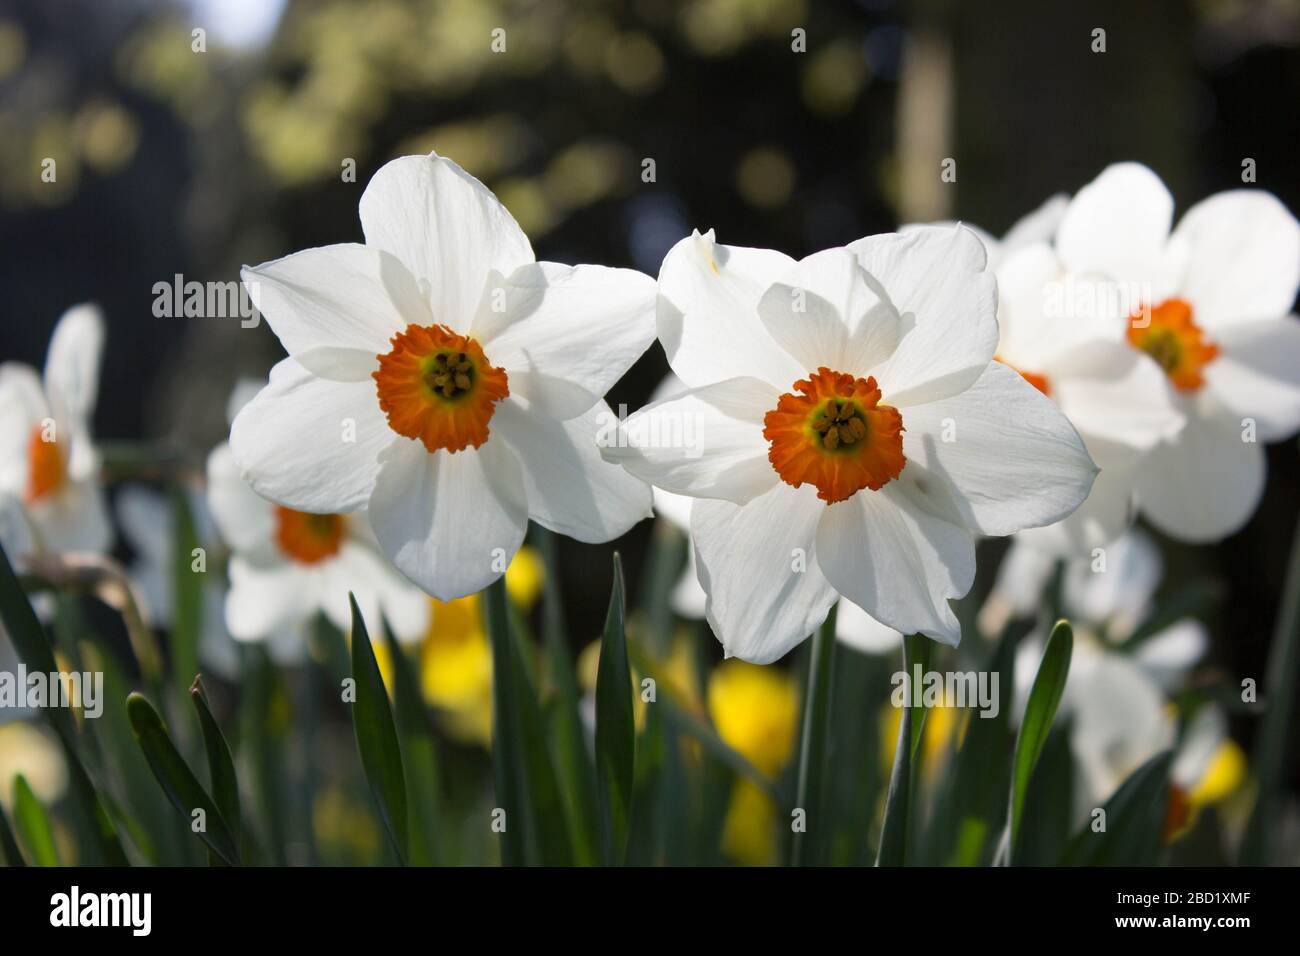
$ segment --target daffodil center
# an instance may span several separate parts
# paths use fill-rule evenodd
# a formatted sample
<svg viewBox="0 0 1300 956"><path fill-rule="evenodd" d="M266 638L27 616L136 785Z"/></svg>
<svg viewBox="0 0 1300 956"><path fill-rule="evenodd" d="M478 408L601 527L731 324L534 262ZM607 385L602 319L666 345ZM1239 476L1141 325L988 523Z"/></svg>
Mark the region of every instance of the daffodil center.
<svg viewBox="0 0 1300 956"><path fill-rule="evenodd" d="M305 564L314 564L334 555L340 550L346 530L346 518L341 514L312 514L278 506L275 513L276 519L275 540L282 553L293 560Z"/></svg>
<svg viewBox="0 0 1300 956"><path fill-rule="evenodd" d="M1207 340L1201 328L1194 322L1191 304L1177 298L1164 301L1146 311L1135 312L1130 318L1128 337L1130 344L1150 355L1165 372L1174 386L1183 391L1195 391L1204 385L1203 369L1219 355L1219 347Z"/></svg>
<svg viewBox="0 0 1300 956"><path fill-rule="evenodd" d="M901 473L905 463L902 447L902 416L897 409L881 402L882 394L874 378L858 378L823 367L807 379L796 382L764 419L764 436L770 443L768 459L783 481L797 488L807 481L818 488L818 497L830 503L845 500L862 489L878 490Z"/></svg>
<svg viewBox="0 0 1300 956"><path fill-rule="evenodd" d="M831 398L814 416L811 428L819 435L823 449L832 452L839 451L846 454L852 454L855 450L852 446L867 437L867 420L861 409L852 400Z"/></svg>
<svg viewBox="0 0 1300 956"><path fill-rule="evenodd" d="M475 368L465 352L439 351L428 364L424 373L424 378L427 385L445 399L454 400L467 394L472 391L475 377Z"/></svg>
<svg viewBox="0 0 1300 956"><path fill-rule="evenodd" d="M411 325L391 339L392 351L378 356L379 368L373 374L377 389L377 399L393 431L405 437L421 441L429 452L444 450L455 453L471 446L477 448L489 438L489 423L497 402L509 396L508 378L504 370L491 365L477 340L441 325L427 326Z"/></svg>

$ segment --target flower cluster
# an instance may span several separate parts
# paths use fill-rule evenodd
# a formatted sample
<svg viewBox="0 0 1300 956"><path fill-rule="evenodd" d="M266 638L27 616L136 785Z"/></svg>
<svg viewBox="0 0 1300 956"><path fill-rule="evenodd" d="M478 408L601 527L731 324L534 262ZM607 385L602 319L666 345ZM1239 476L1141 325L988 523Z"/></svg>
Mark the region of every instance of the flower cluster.
<svg viewBox="0 0 1300 956"><path fill-rule="evenodd" d="M1168 703L1208 644L1200 624L1184 619L1132 643L1161 577L1158 551L1136 520L1187 543L1216 541L1243 527L1259 503L1265 479L1264 446L1300 431L1300 321L1288 314L1300 286L1300 224L1273 196L1251 189L1220 194L1191 207L1174 226L1174 200L1154 172L1131 162L1110 167L1073 197L1055 196L999 240L965 223L916 224L795 259L780 251L721 244L711 230L679 239L654 278L629 269L536 261L527 237L493 193L449 159L435 154L398 158L377 171L359 201L364 242L320 246L243 270L244 285L287 353L264 382L239 384L229 402L230 433L180 499L197 541L225 564L209 589L201 654L218 673L236 674L235 642L262 644L279 664L301 664L314 621L349 630L353 594L364 619L418 652L420 689L455 739L487 746L494 736L492 648L477 595L508 573L515 606L527 610L541 586L541 561L524 543L529 523L587 544L613 541L656 511L690 540L685 572L670 596L679 617L706 621L731 661L697 681L693 654L672 642L677 706L717 727L717 742L756 771L732 796L722 845L737 860L769 861L776 805L765 787L791 760L802 693L787 675L755 666L778 661L834 615L836 637L855 650L890 655L909 634L957 647L964 631L954 604L972 589L981 538L1015 536L979 620L986 634L1034 613L1058 568L1062 605L1079 635L1061 704L1088 800L1100 802L1156 753L1176 749L1167 831L1178 832L1197 809L1238 788L1245 764L1214 704L1198 710L1180 735ZM74 307L56 325L43 375L17 362L0 365L0 538L8 554L26 559L109 553L112 529L91 429L105 325L94 306ZM172 618L177 512L139 486L116 496L145 622ZM616 417L604 396L657 341L672 371L644 408ZM1048 633L1042 622L1019 647L1016 699L1021 710ZM935 720L927 746L960 733L951 707ZM375 643L380 672L392 676L391 647Z"/></svg>

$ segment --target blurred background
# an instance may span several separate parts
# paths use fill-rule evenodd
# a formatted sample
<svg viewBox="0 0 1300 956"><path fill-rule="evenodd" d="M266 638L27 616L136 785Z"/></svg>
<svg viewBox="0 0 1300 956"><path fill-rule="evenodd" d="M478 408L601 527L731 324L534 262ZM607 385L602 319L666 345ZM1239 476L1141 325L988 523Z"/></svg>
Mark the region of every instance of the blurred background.
<svg viewBox="0 0 1300 956"><path fill-rule="evenodd" d="M720 242L782 249L795 257L912 221L960 217L998 234L1055 192L1074 192L1115 160L1148 163L1173 190L1180 213L1210 193L1240 185L1242 160L1255 159L1258 185L1300 210L1300 1L1162 0L1062 4L836 0L0 0L0 357L41 364L52 325L66 307L90 299L104 306L109 328L95 432L103 443L151 442L199 470L209 448L226 436L225 402L237 376L263 376L282 353L270 328L242 329L236 319L154 317L154 283L238 279L238 268L311 246L361 239L356 202L374 170L394 156L437 149L483 180L515 214L541 259L633 266L654 275L667 248L693 228L716 228ZM1269 448L1268 492L1248 527L1213 549L1164 544L1169 592L1204 583L1200 614L1214 637L1205 680L1261 676L1300 500L1300 459L1294 439ZM598 634L610 590L609 547L559 542L574 650ZM608 398L639 407L668 369L657 345ZM620 543L635 603L652 526L645 522ZM1255 722L1234 717L1233 733L1248 749ZM956 158L956 183L940 182L940 162ZM983 559L976 596L986 589L995 561ZM41 179L43 159L57 159L57 181ZM1106 52L1091 51L1094 29L1106 30ZM492 51L494 29L504 29L505 52ZM654 160L654 181L643 182L644 159Z"/></svg>

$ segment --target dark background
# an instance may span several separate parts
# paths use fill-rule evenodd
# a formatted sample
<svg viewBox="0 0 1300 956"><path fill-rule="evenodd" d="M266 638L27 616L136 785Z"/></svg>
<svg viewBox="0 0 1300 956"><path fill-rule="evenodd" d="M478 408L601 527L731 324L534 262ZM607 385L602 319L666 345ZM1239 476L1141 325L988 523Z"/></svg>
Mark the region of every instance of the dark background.
<svg viewBox="0 0 1300 956"><path fill-rule="evenodd" d="M155 319L152 286L177 274L199 281L235 279L239 268L313 245L361 239L356 202L374 170L393 155L439 148L485 180L517 214L542 259L636 266L654 275L666 248L692 228L715 227L725 243L779 248L797 257L914 219L961 217L999 234L1052 193L1077 190L1110 163L1131 158L1152 165L1174 192L1180 213L1212 192L1239 186L1242 158L1257 160L1258 185L1300 209L1299 9L1295 3L1129 2L1100 3L699 0L692 2L444 2L440 0L287 0L272 31L232 46L216 27L244 2L171 3L160 0L3 0L0 20L0 357L40 364L53 322L66 307L86 299L102 303L110 325L96 426L102 441L159 441L196 465L225 432L225 399L236 375L262 375L282 352L269 329L244 330L233 319ZM1236 680L1261 676L1300 500L1300 464L1294 439L1272 447L1265 500L1246 529L1214 548L1167 547L1167 591L1197 580L1222 585L1222 599L1204 610L1215 636L1210 666ZM565 591L584 643L598 628L609 589L609 550L565 542ZM640 405L667 368L657 346L610 395L611 404ZM620 542L635 590L650 527L645 523ZM955 157L959 181L938 184L938 162ZM59 183L40 183L40 161L58 158ZM489 30L507 29L507 53L491 54ZM208 28L207 53L192 53L190 30ZM793 28L806 30L807 53L791 52ZM1092 53L1092 29L1106 29L1107 52ZM356 182L340 181L344 157L357 160ZM644 157L656 161L657 182L639 180Z"/></svg>

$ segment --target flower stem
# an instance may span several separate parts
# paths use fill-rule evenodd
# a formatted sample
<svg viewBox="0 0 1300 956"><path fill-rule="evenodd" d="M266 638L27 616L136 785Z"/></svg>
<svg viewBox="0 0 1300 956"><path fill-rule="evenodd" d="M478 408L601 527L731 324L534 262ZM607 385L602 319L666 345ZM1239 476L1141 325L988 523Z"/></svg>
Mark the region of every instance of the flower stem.
<svg viewBox="0 0 1300 956"><path fill-rule="evenodd" d="M830 733L829 729L834 680L835 636L837 607L832 606L829 615L813 637L806 685L799 760L796 807L803 811L804 819L793 835L791 847L791 865L798 866L822 863L822 852L828 843L829 831L826 818L823 782Z"/></svg>
<svg viewBox="0 0 1300 956"><path fill-rule="evenodd" d="M903 673L908 677L904 685L905 695L901 711L895 755L891 773L876 861L876 866L903 866L905 861L912 773L912 758L922 724L913 731L913 716L911 674L913 663L920 663L923 672L928 662L928 639L917 634L903 638ZM917 719L923 721L926 713L923 709Z"/></svg>

